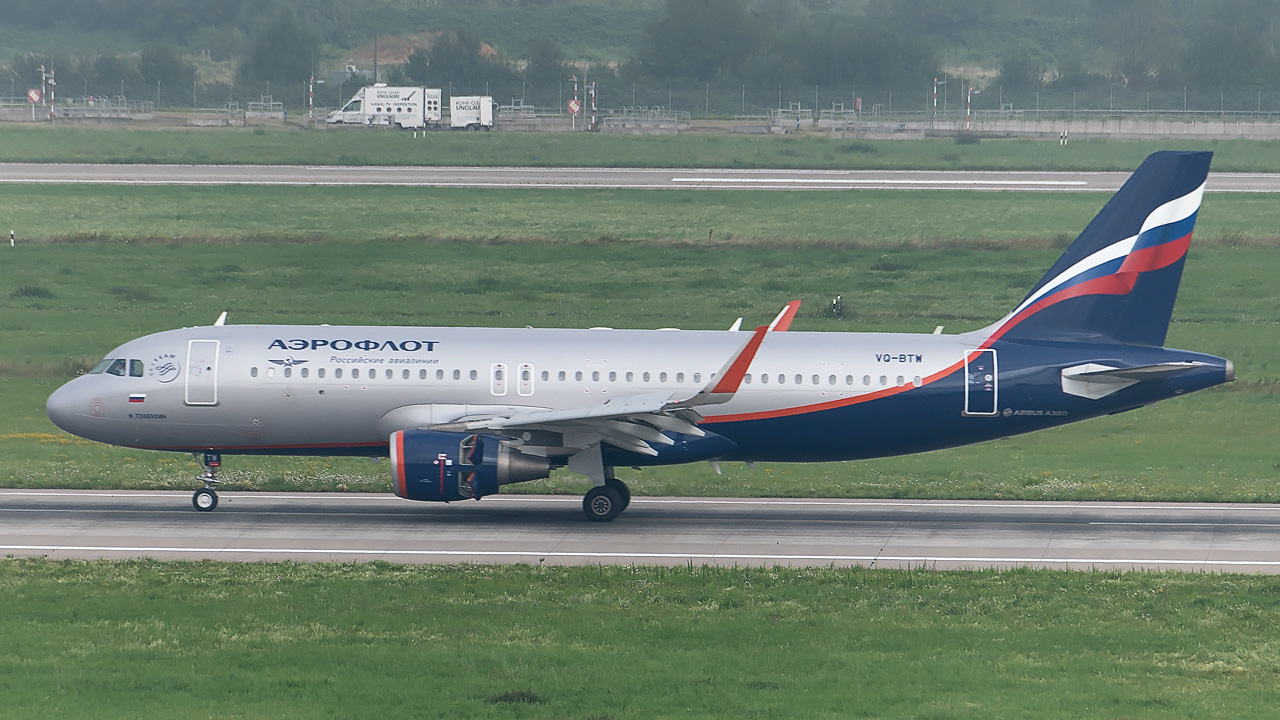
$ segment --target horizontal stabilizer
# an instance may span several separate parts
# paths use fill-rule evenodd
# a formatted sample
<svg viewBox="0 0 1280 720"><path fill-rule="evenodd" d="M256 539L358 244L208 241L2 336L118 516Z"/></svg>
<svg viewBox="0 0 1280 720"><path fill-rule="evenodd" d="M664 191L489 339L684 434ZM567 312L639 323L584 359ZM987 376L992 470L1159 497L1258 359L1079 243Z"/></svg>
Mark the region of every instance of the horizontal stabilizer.
<svg viewBox="0 0 1280 720"><path fill-rule="evenodd" d="M1174 375L1206 365L1205 363L1186 361L1161 363L1132 367L1119 368L1096 363L1090 363L1066 368L1061 371L1062 392L1076 396L1096 400L1107 396L1138 383L1161 380Z"/></svg>

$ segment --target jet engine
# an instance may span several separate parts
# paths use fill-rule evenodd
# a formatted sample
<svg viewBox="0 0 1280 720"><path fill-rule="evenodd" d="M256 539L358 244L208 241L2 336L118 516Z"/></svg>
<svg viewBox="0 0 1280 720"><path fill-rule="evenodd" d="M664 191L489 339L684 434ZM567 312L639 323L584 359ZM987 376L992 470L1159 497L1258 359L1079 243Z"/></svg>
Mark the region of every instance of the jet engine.
<svg viewBox="0 0 1280 720"><path fill-rule="evenodd" d="M501 485L549 477L551 468L549 459L526 454L511 446L508 439L495 435L415 430L396 431L390 437L390 451L395 493L405 499L428 501L450 501L479 498L496 493Z"/></svg>

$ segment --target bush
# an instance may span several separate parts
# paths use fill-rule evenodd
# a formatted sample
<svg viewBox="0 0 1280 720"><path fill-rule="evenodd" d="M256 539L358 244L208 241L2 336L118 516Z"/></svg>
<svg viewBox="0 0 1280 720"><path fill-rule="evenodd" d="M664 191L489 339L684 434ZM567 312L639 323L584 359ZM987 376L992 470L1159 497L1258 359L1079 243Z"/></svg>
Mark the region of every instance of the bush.
<svg viewBox="0 0 1280 720"><path fill-rule="evenodd" d="M855 141L841 145L838 149L839 152L849 154L857 154L872 155L878 153L878 149L869 142Z"/></svg>
<svg viewBox="0 0 1280 720"><path fill-rule="evenodd" d="M18 288L10 294L12 298L26 298L51 299L55 297L54 293L46 287L33 285L26 285Z"/></svg>
<svg viewBox="0 0 1280 720"><path fill-rule="evenodd" d="M961 145L978 145L981 141L980 137L976 135L968 133L960 133L955 136L955 143Z"/></svg>

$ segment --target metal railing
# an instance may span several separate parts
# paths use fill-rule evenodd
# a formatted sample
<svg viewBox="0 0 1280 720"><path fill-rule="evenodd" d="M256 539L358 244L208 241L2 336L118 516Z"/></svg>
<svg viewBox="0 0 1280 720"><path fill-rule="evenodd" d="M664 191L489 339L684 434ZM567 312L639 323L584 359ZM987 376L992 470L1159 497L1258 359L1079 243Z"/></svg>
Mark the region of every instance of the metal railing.
<svg viewBox="0 0 1280 720"><path fill-rule="evenodd" d="M513 99L509 105L500 105L497 111L497 117L501 119L523 119L543 117L555 117L568 114L562 107L542 107L526 104L521 100Z"/></svg>

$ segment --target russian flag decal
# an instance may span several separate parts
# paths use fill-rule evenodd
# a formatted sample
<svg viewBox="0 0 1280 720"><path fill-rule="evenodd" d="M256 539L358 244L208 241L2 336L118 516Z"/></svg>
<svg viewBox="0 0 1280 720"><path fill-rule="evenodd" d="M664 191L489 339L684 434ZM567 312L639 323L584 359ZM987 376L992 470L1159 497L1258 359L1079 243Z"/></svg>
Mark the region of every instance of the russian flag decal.
<svg viewBox="0 0 1280 720"><path fill-rule="evenodd" d="M129 395L128 401L131 403L141 403L145 402L146 398L146 393L135 393Z"/></svg>

